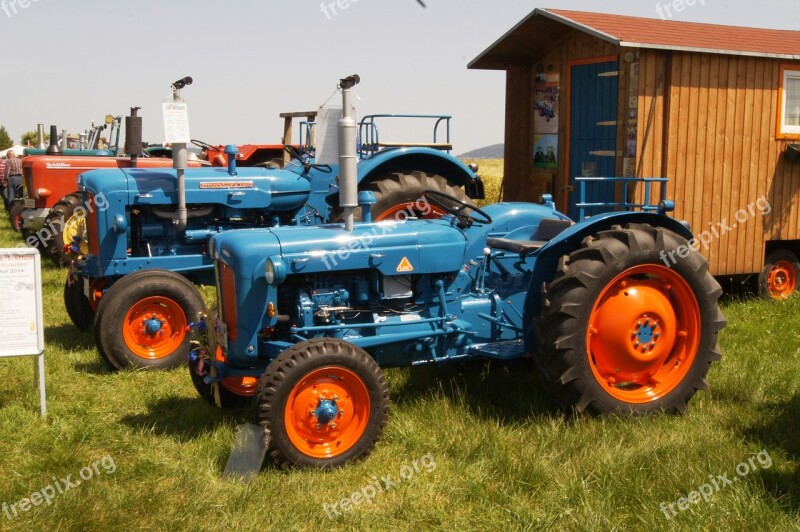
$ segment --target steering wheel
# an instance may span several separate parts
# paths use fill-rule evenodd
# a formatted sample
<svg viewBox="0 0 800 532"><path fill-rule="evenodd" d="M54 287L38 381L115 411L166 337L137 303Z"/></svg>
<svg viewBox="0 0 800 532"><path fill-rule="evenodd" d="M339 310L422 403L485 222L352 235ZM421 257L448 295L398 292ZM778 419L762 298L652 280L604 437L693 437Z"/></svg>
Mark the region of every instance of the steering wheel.
<svg viewBox="0 0 800 532"><path fill-rule="evenodd" d="M447 213L452 215L459 220L459 225L468 228L474 223L482 224L484 225L493 223L492 218L486 213L476 206L459 199L449 194L439 191L429 189L423 192L423 196L436 206L440 208ZM467 210L472 211L468 214L463 211ZM474 216L477 213L478 217Z"/></svg>
<svg viewBox="0 0 800 532"><path fill-rule="evenodd" d="M292 145L284 145L284 150L288 152L291 157L298 160L302 162L305 156L311 157L311 154L307 151L300 147L296 147Z"/></svg>
<svg viewBox="0 0 800 532"><path fill-rule="evenodd" d="M208 150L209 149L217 149L217 147L209 144L203 141L195 139L191 139L190 142L199 148Z"/></svg>

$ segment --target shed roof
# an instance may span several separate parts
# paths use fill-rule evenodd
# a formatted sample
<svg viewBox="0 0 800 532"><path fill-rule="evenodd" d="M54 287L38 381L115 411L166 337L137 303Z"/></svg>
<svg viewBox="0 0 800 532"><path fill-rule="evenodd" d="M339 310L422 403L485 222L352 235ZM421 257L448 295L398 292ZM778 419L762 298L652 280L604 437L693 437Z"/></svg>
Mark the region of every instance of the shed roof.
<svg viewBox="0 0 800 532"><path fill-rule="evenodd" d="M570 30L581 31L618 46L700 52L720 54L778 58L800 60L800 31L765 29L676 21L598 13L550 9L536 9L477 57L469 64L469 68L504 70L506 65L529 64L534 61Z"/></svg>

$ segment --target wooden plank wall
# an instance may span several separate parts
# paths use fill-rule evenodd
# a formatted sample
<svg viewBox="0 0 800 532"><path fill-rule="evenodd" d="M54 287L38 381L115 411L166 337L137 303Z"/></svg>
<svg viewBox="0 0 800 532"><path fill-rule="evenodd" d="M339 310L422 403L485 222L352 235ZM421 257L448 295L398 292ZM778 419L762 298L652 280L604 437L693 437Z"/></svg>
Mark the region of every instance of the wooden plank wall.
<svg viewBox="0 0 800 532"><path fill-rule="evenodd" d="M677 203L675 218L689 220L695 235L708 231L724 232L719 223L731 228L718 237L709 232L711 246L700 250L709 259L712 275L754 274L763 268L764 245L767 240L795 240L800 238L799 220L800 165L787 165L782 155L788 141L776 140L775 126L777 115L780 60L695 53L685 53L644 50L640 52L639 120L637 167L643 177L664 175L670 178L669 194ZM763 216L755 203L763 195L772 207L771 215ZM650 138L645 143L646 123L652 112ZM659 91L659 81L664 81L663 90Z"/></svg>
<svg viewBox="0 0 800 532"><path fill-rule="evenodd" d="M514 66L507 67L504 199L510 201L537 201L542 192L552 192L558 205L562 199L564 178L566 174L565 164L567 124L566 120L568 61L619 54L619 47L576 30L571 30L560 40L552 44L535 63L524 67ZM552 174L533 169L533 103L536 65L542 65L546 73L548 65L552 65L553 71L560 73L560 89L558 167L555 177L555 188L551 190Z"/></svg>

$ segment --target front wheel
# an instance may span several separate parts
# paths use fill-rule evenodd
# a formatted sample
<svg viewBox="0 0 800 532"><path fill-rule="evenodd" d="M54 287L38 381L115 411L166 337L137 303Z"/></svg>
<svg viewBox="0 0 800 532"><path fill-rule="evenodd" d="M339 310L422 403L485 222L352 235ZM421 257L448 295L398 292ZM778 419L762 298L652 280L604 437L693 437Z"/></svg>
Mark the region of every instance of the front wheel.
<svg viewBox="0 0 800 532"><path fill-rule="evenodd" d="M151 269L139 271L124 277L112 285L99 301L95 323L96 342L101 355L119 369L126 367L166 369L176 367L187 361L190 348L189 324L197 320L199 315L205 312L205 305L198 291L185 277L171 271Z"/></svg>
<svg viewBox="0 0 800 532"><path fill-rule="evenodd" d="M289 348L270 364L260 381L258 394L254 403L254 423L264 426L270 435L268 454L279 465L331 469L362 458L371 453L383 430L388 418L389 396L388 386L376 361L363 350L343 340L321 337L300 343Z"/></svg>
<svg viewBox="0 0 800 532"><path fill-rule="evenodd" d="M631 224L623 228L618 226L584 240L581 247L561 260L554 280L545 287L545 299L539 323L541 351L536 361L553 396L563 409L596 414L614 413L683 412L696 390L707 388L705 377L712 362L721 358L716 337L726 323L717 303L722 289L708 272L707 261L695 251L671 264L665 257L674 256L678 247L687 246L687 240L670 230L647 225Z"/></svg>
<svg viewBox="0 0 800 532"><path fill-rule="evenodd" d="M9 210L9 215L11 227L14 231L19 232L23 231L23 221L22 214L25 209L23 204L19 202L14 202L11 206Z"/></svg>
<svg viewBox="0 0 800 532"><path fill-rule="evenodd" d="M778 300L784 300L792 296L798 290L798 276L800 272L800 262L794 253L785 249L779 249L767 254L764 267L759 277L759 293L762 298Z"/></svg>
<svg viewBox="0 0 800 532"><path fill-rule="evenodd" d="M189 370L193 385L198 393L205 401L213 406L218 406L223 409L236 407L251 401L256 394L258 389L259 379L255 377L227 377L215 384L205 382L205 377L210 376L214 368L198 353L189 356ZM216 348L215 359L220 362L227 362L220 347Z"/></svg>

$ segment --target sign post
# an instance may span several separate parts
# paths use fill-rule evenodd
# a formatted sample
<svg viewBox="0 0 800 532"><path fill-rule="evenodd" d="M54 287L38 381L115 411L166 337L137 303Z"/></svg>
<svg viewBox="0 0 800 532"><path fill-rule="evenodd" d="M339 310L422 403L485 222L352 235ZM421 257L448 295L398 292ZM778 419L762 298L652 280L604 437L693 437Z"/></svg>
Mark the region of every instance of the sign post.
<svg viewBox="0 0 800 532"><path fill-rule="evenodd" d="M22 356L36 356L36 374L40 396L41 416L46 417L46 405L42 293L40 256L38 250L29 248L9 248L0 250L0 295L0 314L3 318L3 325L0 329L0 358Z"/></svg>

